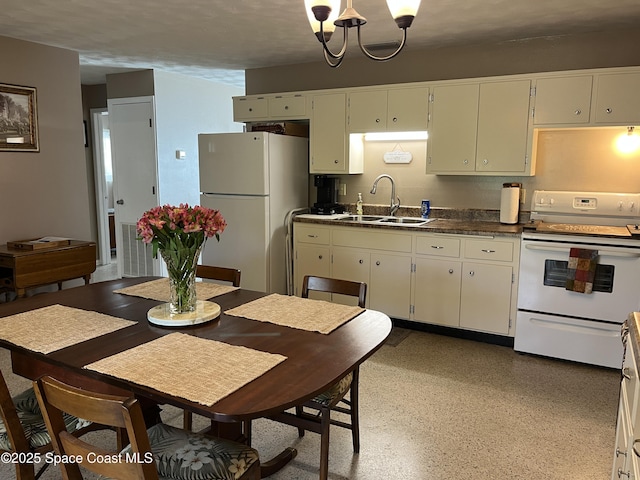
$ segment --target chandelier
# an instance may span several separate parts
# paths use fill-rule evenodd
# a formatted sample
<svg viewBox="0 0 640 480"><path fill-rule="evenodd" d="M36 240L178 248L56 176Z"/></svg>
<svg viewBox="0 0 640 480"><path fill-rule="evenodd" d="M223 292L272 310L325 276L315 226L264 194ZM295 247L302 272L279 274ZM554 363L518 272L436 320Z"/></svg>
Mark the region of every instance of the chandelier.
<svg viewBox="0 0 640 480"><path fill-rule="evenodd" d="M363 44L361 38L360 27L368 22L352 6L352 0L347 0L347 8L338 16L341 5L341 0L305 0L305 6L311 26L316 36L323 46L324 56L327 64L334 68L340 65L346 52L348 41L348 28L357 27L358 43L361 50L365 56L376 61L384 61L394 58L403 48L406 42L407 30L411 25L420 5L420 0L387 0L388 8L398 27L403 30L402 40L394 52L386 56L379 57L372 54ZM343 45L338 53L333 53L329 48L328 43L337 26L343 28Z"/></svg>

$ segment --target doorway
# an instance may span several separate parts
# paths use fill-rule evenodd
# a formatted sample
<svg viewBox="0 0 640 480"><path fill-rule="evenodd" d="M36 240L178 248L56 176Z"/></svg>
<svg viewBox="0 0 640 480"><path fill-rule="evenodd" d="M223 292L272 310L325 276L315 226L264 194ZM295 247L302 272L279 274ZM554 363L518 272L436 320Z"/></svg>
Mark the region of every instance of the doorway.
<svg viewBox="0 0 640 480"><path fill-rule="evenodd" d="M98 234L98 265L117 265L113 191L113 176L109 122L108 109L90 109L93 137L93 149L96 201L96 219Z"/></svg>

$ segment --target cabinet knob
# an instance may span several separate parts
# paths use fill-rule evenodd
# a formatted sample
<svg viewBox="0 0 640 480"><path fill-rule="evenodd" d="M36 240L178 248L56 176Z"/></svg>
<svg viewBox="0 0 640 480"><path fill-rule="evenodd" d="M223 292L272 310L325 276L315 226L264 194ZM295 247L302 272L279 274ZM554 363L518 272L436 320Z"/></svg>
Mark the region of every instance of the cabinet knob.
<svg viewBox="0 0 640 480"><path fill-rule="evenodd" d="M449 269L448 272L449 274L453 274L454 272L454 270L453 269Z"/></svg>
<svg viewBox="0 0 640 480"><path fill-rule="evenodd" d="M249 111L250 112L254 111L253 110L250 106Z"/></svg>
<svg viewBox="0 0 640 480"><path fill-rule="evenodd" d="M581 115L582 112L581 109L576 109L574 113L576 114L574 115Z"/></svg>
<svg viewBox="0 0 640 480"><path fill-rule="evenodd" d="M376 261L376 266L379 266L380 265L380 261Z"/></svg>
<svg viewBox="0 0 640 480"><path fill-rule="evenodd" d="M397 122L397 117L395 117L391 120L395 123Z"/></svg>
<svg viewBox="0 0 640 480"><path fill-rule="evenodd" d="M469 276L473 277L475 274L475 272L474 271L470 271L469 274Z"/></svg>
<svg viewBox="0 0 640 480"><path fill-rule="evenodd" d="M495 250L487 249L482 249L481 251L485 253L495 253Z"/></svg>
<svg viewBox="0 0 640 480"><path fill-rule="evenodd" d="M466 165L470 162L469 161L468 159L464 159L463 162L464 165Z"/></svg>
<svg viewBox="0 0 640 480"><path fill-rule="evenodd" d="M483 164L486 165L489 163L488 159L483 159Z"/></svg>
<svg viewBox="0 0 640 480"><path fill-rule="evenodd" d="M364 262L363 258L362 260L361 258L359 261L359 264L363 264Z"/></svg>
<svg viewBox="0 0 640 480"><path fill-rule="evenodd" d="M431 248L436 249L441 249L445 248L443 246L435 245L431 245Z"/></svg>
<svg viewBox="0 0 640 480"><path fill-rule="evenodd" d="M606 108L605 110L607 114L611 114L612 112L612 108Z"/></svg>
<svg viewBox="0 0 640 480"><path fill-rule="evenodd" d="M289 109L288 105L285 105L284 110L288 110Z"/></svg>
<svg viewBox="0 0 640 480"><path fill-rule="evenodd" d="M631 378L630 369L627 367L626 367L622 369L622 375L624 379L630 380Z"/></svg>
<svg viewBox="0 0 640 480"><path fill-rule="evenodd" d="M334 164L338 164L339 162L339 161L337 158L335 161L334 159Z"/></svg>
<svg viewBox="0 0 640 480"><path fill-rule="evenodd" d="M621 455L625 457L627 456L627 452L625 451L626 452L621 451L617 446L615 453L616 457L617 457Z"/></svg>
<svg viewBox="0 0 640 480"><path fill-rule="evenodd" d="M116 204L121 205L125 204L124 203L124 200L122 199L120 199L116 201Z"/></svg>
<svg viewBox="0 0 640 480"><path fill-rule="evenodd" d="M376 118L375 122L378 123L380 123L380 119L378 118Z"/></svg>
<svg viewBox="0 0 640 480"><path fill-rule="evenodd" d="M323 257L323 255L320 255L318 257L321 261Z"/></svg>

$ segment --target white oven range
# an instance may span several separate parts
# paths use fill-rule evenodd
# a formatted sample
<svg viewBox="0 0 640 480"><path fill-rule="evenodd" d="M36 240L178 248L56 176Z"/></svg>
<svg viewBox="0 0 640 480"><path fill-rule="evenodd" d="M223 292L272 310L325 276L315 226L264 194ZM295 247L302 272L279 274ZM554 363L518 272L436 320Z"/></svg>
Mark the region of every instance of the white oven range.
<svg viewBox="0 0 640 480"><path fill-rule="evenodd" d="M531 221L522 235L518 303L514 349L518 351L613 368L621 368L623 349L620 336L621 325L631 312L640 310L640 229L635 228L639 221L640 194L627 194L594 192L535 191L532 198ZM597 251L597 264L592 294L576 292L566 289L569 255L572 247Z"/></svg>

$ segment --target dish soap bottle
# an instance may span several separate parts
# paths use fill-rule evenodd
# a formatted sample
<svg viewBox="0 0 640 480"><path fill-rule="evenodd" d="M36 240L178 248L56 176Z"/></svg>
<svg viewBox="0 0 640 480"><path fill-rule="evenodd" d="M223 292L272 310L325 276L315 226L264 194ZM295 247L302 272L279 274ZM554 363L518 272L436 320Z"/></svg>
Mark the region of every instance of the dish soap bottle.
<svg viewBox="0 0 640 480"><path fill-rule="evenodd" d="M363 205L362 194L360 193L358 193L358 199L356 205L356 214L358 215L362 215L363 213Z"/></svg>

